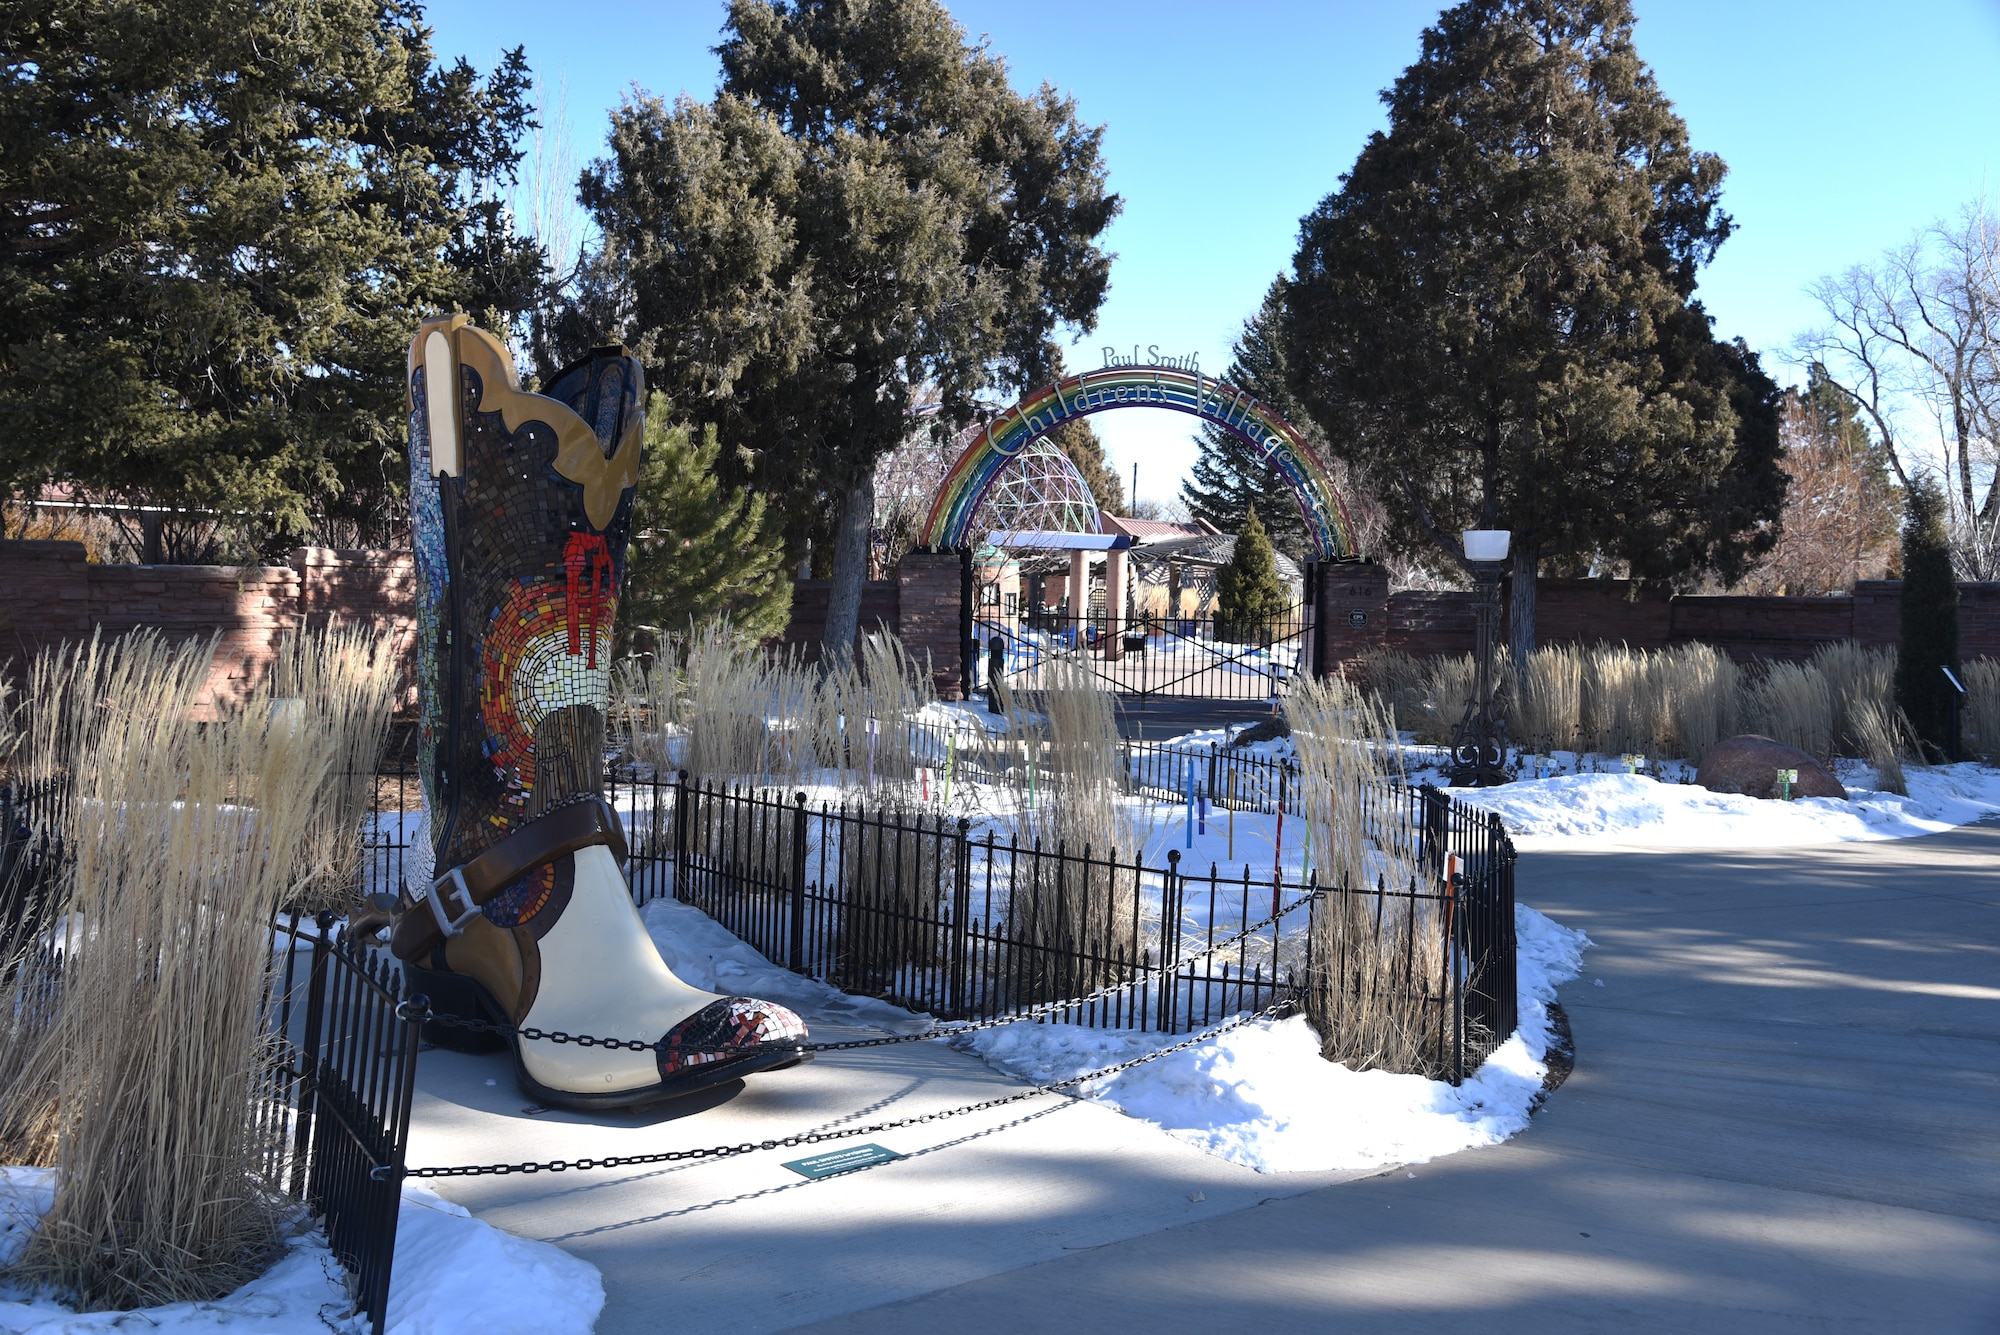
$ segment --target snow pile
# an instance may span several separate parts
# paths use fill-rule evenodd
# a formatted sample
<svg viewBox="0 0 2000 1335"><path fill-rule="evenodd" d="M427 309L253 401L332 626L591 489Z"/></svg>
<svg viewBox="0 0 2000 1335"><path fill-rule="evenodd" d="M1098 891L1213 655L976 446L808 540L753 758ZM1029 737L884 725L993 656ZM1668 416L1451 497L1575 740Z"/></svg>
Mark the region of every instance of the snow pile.
<svg viewBox="0 0 2000 1335"><path fill-rule="evenodd" d="M1454 798L1499 813L1511 836L1528 847L1610 843L1676 847L1781 847L1831 842L1893 839L1938 833L2000 811L2000 771L1971 763L1906 770L1908 797L1870 790L1875 775L1863 765L1842 765L1842 779L1849 789L1849 801L1817 798L1784 802L1717 793L1692 784L1662 783L1643 775L1619 773L1579 774L1510 783L1494 789L1451 789Z"/></svg>
<svg viewBox="0 0 2000 1335"><path fill-rule="evenodd" d="M1080 1087L1079 1094L1152 1124L1212 1154L1263 1172L1357 1169L1423 1161L1455 1151L1500 1142L1524 1129L1547 1072L1548 1007L1558 984L1576 976L1588 938L1525 906L1516 906L1520 1027L1461 1088L1413 1075L1351 1070L1320 1058L1318 1037L1302 1017L1249 1023L1194 1048ZM969 1035L956 1041L1002 1071L1039 1083L1063 1079L1173 1044L1175 1037L1023 1023Z"/></svg>
<svg viewBox="0 0 2000 1335"><path fill-rule="evenodd" d="M493 1228L421 1186L404 1186L386 1330L392 1335L440 1335L471 1330L484 1335L587 1335L605 1303L601 1277L595 1267L548 1244L522 1239ZM213 1302L175 1304L132 1312L76 1313L52 1300L0 1284L0 1331L8 1335L66 1335L118 1330L193 1335L295 1335L315 1331L362 1335L369 1323L354 1311L340 1266L317 1233L293 1237L283 1258L256 1280ZM12 1263L53 1198L53 1169L0 1168L0 1267Z"/></svg>

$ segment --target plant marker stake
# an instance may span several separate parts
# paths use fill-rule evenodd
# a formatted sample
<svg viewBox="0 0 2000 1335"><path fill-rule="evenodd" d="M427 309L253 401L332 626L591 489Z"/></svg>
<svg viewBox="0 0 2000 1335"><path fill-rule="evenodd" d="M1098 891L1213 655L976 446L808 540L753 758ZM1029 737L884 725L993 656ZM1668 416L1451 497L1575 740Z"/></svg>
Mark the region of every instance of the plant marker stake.
<svg viewBox="0 0 2000 1335"><path fill-rule="evenodd" d="M955 768L955 747L956 733L949 733L947 737L947 761L942 796L943 804L949 807L952 781Z"/></svg>
<svg viewBox="0 0 2000 1335"><path fill-rule="evenodd" d="M869 717L866 724L868 754L866 786L872 788L874 781L876 743L880 722L874 717Z"/></svg>

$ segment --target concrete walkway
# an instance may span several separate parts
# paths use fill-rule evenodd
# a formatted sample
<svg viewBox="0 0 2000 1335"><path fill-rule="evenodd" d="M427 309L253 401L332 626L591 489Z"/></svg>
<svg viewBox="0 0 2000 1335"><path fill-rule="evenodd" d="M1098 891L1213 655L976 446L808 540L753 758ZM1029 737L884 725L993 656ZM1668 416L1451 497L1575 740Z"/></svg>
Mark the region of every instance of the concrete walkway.
<svg viewBox="0 0 2000 1335"><path fill-rule="evenodd" d="M603 1268L610 1296L601 1332L669 1329L972 1332L1034 1329L1505 1330L2000 1331L2000 825L1917 840L1752 854L1525 854L1523 899L1593 936L1584 979L1563 989L1577 1044L1577 1072L1524 1134L1508 1144L1352 1182L1349 1174L1261 1176L1216 1161L1099 1107L1037 1100L992 1114L875 1137L910 1160L808 1185L766 1154L672 1172L444 1183L446 1191L500 1226L559 1243ZM845 1055L761 1081L704 1113L616 1128L621 1145L712 1144L806 1123L944 1107L1007 1085L971 1059L930 1044ZM498 1062L439 1056L427 1073L412 1162L607 1151L603 1133L548 1115L527 1119Z"/></svg>

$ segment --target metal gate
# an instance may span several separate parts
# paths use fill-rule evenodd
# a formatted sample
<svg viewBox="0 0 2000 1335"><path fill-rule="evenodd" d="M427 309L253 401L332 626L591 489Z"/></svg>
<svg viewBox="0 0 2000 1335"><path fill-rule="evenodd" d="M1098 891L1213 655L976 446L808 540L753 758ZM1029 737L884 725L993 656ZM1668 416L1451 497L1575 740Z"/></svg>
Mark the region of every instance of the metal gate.
<svg viewBox="0 0 2000 1335"><path fill-rule="evenodd" d="M1042 610L1011 617L984 615L975 624L982 660L982 681L991 670L994 642L999 640L1004 656L1004 681L1013 690L1036 691L1048 685L1058 662L1082 665L1110 691L1137 697L1191 697L1265 701L1282 695L1307 662L1312 627L1308 604L1300 603L1273 620L1245 625L1212 618L1070 616Z"/></svg>

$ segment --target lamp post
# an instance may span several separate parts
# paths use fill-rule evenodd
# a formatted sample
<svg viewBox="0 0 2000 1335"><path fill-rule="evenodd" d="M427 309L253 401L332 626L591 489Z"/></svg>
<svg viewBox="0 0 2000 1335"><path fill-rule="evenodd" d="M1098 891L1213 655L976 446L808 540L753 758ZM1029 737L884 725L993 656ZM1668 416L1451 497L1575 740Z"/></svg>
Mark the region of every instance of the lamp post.
<svg viewBox="0 0 2000 1335"><path fill-rule="evenodd" d="M1494 712L1493 636L1499 608L1499 595L1511 538L1510 530L1466 530L1461 535L1465 557L1474 574L1476 590L1475 689L1452 736L1448 783L1458 787L1496 786L1510 781L1512 777L1504 768L1504 723Z"/></svg>

